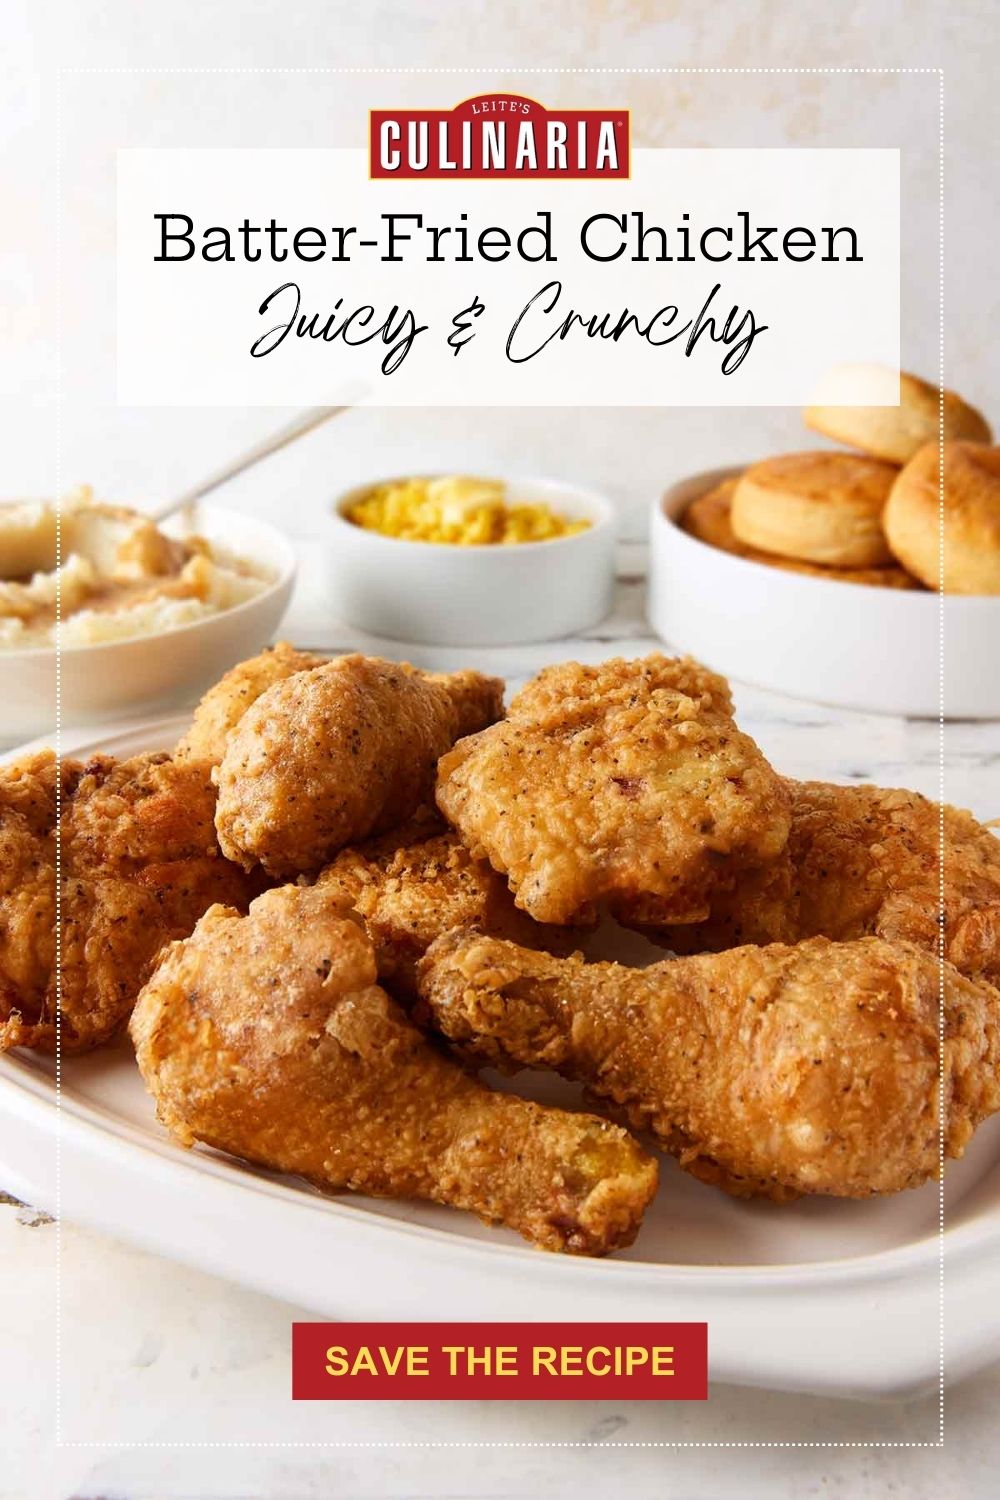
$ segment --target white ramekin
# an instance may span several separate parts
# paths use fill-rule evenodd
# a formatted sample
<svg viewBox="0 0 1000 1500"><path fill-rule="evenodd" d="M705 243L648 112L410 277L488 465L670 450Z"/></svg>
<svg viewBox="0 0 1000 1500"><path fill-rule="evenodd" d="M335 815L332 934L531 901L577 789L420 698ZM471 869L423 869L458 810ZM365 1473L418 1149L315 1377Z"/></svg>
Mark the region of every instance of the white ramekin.
<svg viewBox="0 0 1000 1500"><path fill-rule="evenodd" d="M379 484L397 482L393 477L372 480L338 496L333 504L327 553L330 610L338 618L373 635L394 640L460 646L508 646L574 635L602 620L612 608L615 573L615 513L610 502L597 493L548 479L500 475L512 503L542 502L570 518L591 520L588 530L545 542L498 545L459 546L394 539L356 526L345 519L344 508Z"/></svg>
<svg viewBox="0 0 1000 1500"><path fill-rule="evenodd" d="M652 507L648 618L655 632L677 650L691 654L730 677L761 687L839 707L917 717L937 717L941 708L942 621L944 709L947 718L991 719L1000 717L1000 598L952 596L846 584L788 572L735 556L697 540L679 528L676 520L693 499L743 470L728 468L700 473L671 486Z"/></svg>

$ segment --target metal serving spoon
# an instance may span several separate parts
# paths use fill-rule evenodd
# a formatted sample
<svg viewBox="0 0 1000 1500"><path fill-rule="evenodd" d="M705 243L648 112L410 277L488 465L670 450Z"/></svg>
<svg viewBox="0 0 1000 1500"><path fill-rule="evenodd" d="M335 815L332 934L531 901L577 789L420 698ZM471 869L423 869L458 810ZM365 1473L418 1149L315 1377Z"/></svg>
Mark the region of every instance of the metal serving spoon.
<svg viewBox="0 0 1000 1500"><path fill-rule="evenodd" d="M352 402L337 406L308 408L277 430L188 490L146 513L159 522L178 512L187 511L189 519L198 500L238 475L320 425L346 411L353 409L357 398Z"/></svg>

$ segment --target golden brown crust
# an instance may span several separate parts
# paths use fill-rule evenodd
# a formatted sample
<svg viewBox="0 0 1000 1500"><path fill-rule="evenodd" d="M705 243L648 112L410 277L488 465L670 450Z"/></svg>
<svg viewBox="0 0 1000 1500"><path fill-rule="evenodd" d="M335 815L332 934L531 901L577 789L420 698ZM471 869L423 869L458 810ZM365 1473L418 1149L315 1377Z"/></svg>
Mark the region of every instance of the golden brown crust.
<svg viewBox="0 0 1000 1500"><path fill-rule="evenodd" d="M917 947L869 938L840 944L818 939L791 946L749 947L665 962L643 970L560 959L459 930L433 944L420 968L421 994L443 1033L487 1060L551 1068L626 1111L635 1128L649 1128L686 1169L739 1195L760 1192L782 1199L796 1192L862 1197L914 1187L938 1175L940 965ZM1000 992L970 981L946 966L944 1002L945 1150L960 1157L977 1124L1000 1107Z"/></svg>
<svg viewBox="0 0 1000 1500"><path fill-rule="evenodd" d="M719 951L745 943L793 942L820 935L840 941L873 934L889 940L907 940L934 954L943 931L945 956L961 973L1000 985L1000 840L966 811L937 804L912 791L788 781L792 802L792 827L785 853L767 871L747 876L715 902L709 921L687 927L664 928L658 938L677 952ZM940 919L940 852L942 829L944 838L944 920Z"/></svg>
<svg viewBox="0 0 1000 1500"><path fill-rule="evenodd" d="M470 668L451 673L419 673L429 687L442 691L450 701L455 714L454 735L456 739L477 732L502 717L505 685L502 679L485 675Z"/></svg>
<svg viewBox="0 0 1000 1500"><path fill-rule="evenodd" d="M198 917L217 899L245 906L259 887L220 855L213 827L215 796L207 764L178 764L165 755L142 755L120 763L100 755L85 763L64 760L61 767L61 993L57 988L56 941L56 760L49 750L0 770L0 1050L15 1046L55 1049L57 1010L61 1010L61 1044L64 1051L80 1051L107 1041L121 1026L162 945L191 931Z"/></svg>
<svg viewBox="0 0 1000 1500"><path fill-rule="evenodd" d="M379 980L394 994L408 1001L416 996L416 964L434 939L456 926L478 930L521 943L563 953L571 951L576 930L536 923L516 906L505 881L487 862L474 859L456 834L426 814L402 828L341 853L318 875L316 883L335 904L352 909L362 917L375 949Z"/></svg>
<svg viewBox="0 0 1000 1500"><path fill-rule="evenodd" d="M819 578L829 581L898 589L916 589L921 587L917 580L896 564L872 568L842 568L809 563L770 554L740 542L733 531L731 521L732 498L738 482L735 478L723 482L690 503L679 521L681 529L706 544L753 562L781 570Z"/></svg>
<svg viewBox="0 0 1000 1500"><path fill-rule="evenodd" d="M437 758L462 734L490 723L502 710L503 682L472 672L433 677L407 665L352 654L273 685L249 709L234 729L218 773L219 796L216 825L225 855L250 867L255 861L279 878L317 871L341 848L406 821L430 792Z"/></svg>
<svg viewBox="0 0 1000 1500"><path fill-rule="evenodd" d="M939 445L936 441L923 448L900 473L890 495L885 514L886 535L895 555L930 588L939 589L943 578L944 592L971 595L1000 595L1000 448L965 442L951 442L944 445L943 511Z"/></svg>
<svg viewBox="0 0 1000 1500"><path fill-rule="evenodd" d="M424 1036L376 983L375 955L361 926L331 905L321 888L287 887L270 892L253 903L248 917L214 906L187 941L173 945L140 996L130 1027L141 1071L164 1124L185 1145L197 1140L274 1170L298 1174L324 1189L347 1188L375 1196L425 1199L469 1210L488 1222L505 1224L547 1249L599 1255L630 1243L656 1188L656 1164L625 1131L593 1116L571 1114L489 1091Z"/></svg>
<svg viewBox="0 0 1000 1500"><path fill-rule="evenodd" d="M195 711L191 727L176 747L175 756L178 760L198 760L220 764L232 732L245 712L270 686L299 672L323 665L327 658L311 653L299 651L286 642L280 642L233 667L205 693Z"/></svg>
<svg viewBox="0 0 1000 1500"><path fill-rule="evenodd" d="M987 443L992 441L991 429L981 413L969 405L953 391L945 390L942 414L939 388L907 372L899 372L899 406L845 407L812 406L805 411L805 421L810 428L877 458L902 465L908 463L925 443L939 440L939 423L943 417L943 434L946 440L963 440Z"/></svg>
<svg viewBox="0 0 1000 1500"><path fill-rule="evenodd" d="M707 912L710 892L742 867L767 862L781 853L789 823L786 790L753 741L734 726L726 681L690 661L654 655L640 661L610 660L594 667L570 663L544 670L513 699L506 719L455 746L439 763L437 803L476 858L485 858L507 878L518 906L540 922L564 923L586 918L598 904L670 912L676 920L694 920Z"/></svg>
<svg viewBox="0 0 1000 1500"><path fill-rule="evenodd" d="M743 543L769 553L821 565L848 568L868 568L890 563L893 559L882 529L882 513L897 471L894 467L872 458L816 450L770 458L750 467L738 480L732 499L731 522L735 536Z"/></svg>

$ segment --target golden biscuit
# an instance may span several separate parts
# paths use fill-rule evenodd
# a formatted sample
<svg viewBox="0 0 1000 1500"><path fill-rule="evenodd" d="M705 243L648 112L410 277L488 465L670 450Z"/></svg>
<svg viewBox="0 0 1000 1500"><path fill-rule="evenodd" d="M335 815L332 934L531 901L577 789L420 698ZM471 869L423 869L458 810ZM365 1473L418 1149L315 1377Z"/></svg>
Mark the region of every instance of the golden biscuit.
<svg viewBox="0 0 1000 1500"><path fill-rule="evenodd" d="M699 541L747 560L777 569L825 579L868 586L901 589L918 589L922 585L903 568L895 564L871 568L845 568L827 567L772 555L740 542L733 531L731 521L731 502L738 481L730 478L689 503L678 523L681 529Z"/></svg>
<svg viewBox="0 0 1000 1500"><path fill-rule="evenodd" d="M874 457L905 465L926 442L939 439L939 426L943 415L944 439L988 443L993 439L990 427L979 411L969 405L953 391L945 390L942 413L939 388L911 374L899 372L899 406L811 406L804 413L806 425L816 431Z"/></svg>
<svg viewBox="0 0 1000 1500"><path fill-rule="evenodd" d="M893 551L903 564L931 588L943 587L945 594L1000 595L1000 448L969 442L944 443L943 505L938 443L928 443L901 472L894 485L885 512L886 533Z"/></svg>
<svg viewBox="0 0 1000 1500"><path fill-rule="evenodd" d="M881 567L856 569L827 567L778 557L743 544L736 537L731 525L731 501L738 480L730 478L690 503L679 520L680 528L699 541L747 560L777 569L833 581L873 587L914 590L923 586L901 566L892 564Z"/></svg>
<svg viewBox="0 0 1000 1500"><path fill-rule="evenodd" d="M745 556L753 550L743 546L736 538L731 526L731 506L738 479L732 478L724 481L689 503L679 519L680 528L690 535L703 542L718 549Z"/></svg>
<svg viewBox="0 0 1000 1500"><path fill-rule="evenodd" d="M738 541L768 553L829 567L868 568L894 561L882 529L882 512L897 471L881 461L856 455L815 451L781 456L753 465L738 481L732 502L731 523Z"/></svg>

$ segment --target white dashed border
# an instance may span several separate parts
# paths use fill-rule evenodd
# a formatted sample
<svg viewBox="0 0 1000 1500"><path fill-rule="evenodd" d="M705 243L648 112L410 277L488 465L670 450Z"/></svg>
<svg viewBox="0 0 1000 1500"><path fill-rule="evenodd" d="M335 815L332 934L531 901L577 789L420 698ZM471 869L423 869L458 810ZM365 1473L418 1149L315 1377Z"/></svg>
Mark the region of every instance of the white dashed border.
<svg viewBox="0 0 1000 1500"><path fill-rule="evenodd" d="M653 75L675 74L866 75L930 75L938 78L939 285L939 583L944 584L944 488L943 465L944 419L944 69L939 67L532 67L513 63L492 67L157 67L153 66L67 67L56 69L55 257L56 285L55 427L56 555L57 570L61 560L62 277L61 273L62 193L62 80L65 75L162 74L253 74L454 75L471 73ZM939 1335L938 1438L926 1441L599 1441L403 1441L271 1442L258 1440L211 1442L114 1441L115 1448L220 1449L567 1449L809 1448L814 1449L943 1448L945 1439L945 1287L944 1242L945 1085L944 1072L945 962L943 928L939 944ZM55 1335L55 1440L57 1448L109 1448L109 1442L64 1440L62 1436L61 1155L61 831L58 820L61 809L61 587L57 571L56 586L56 911L56 1008ZM939 900L944 910L945 823L943 809L945 789L945 606L942 586L939 590L939 799L942 805L939 830Z"/></svg>

